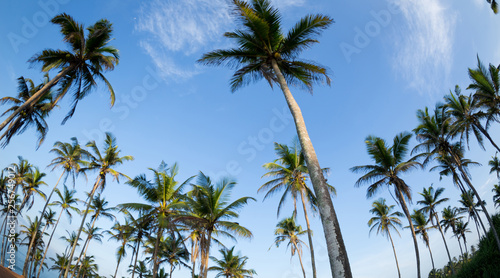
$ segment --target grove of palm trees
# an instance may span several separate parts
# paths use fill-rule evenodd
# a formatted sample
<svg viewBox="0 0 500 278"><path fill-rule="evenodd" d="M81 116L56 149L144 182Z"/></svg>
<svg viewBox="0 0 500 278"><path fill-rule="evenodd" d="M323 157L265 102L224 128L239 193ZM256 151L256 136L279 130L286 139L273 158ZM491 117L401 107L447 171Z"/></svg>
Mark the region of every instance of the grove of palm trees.
<svg viewBox="0 0 500 278"><path fill-rule="evenodd" d="M323 0L105 1L81 1L43 0L36 3L1 3L0 80L4 84L0 97L0 272L39 278L133 277L145 278L190 277L194 278L293 277L500 277L500 67L497 1L368 1L339 3Z"/></svg>

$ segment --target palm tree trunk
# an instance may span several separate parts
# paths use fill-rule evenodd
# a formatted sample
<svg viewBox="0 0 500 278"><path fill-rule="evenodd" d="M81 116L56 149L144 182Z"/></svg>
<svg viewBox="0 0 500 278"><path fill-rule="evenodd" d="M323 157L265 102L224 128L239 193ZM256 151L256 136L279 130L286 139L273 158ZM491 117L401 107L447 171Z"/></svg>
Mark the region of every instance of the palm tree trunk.
<svg viewBox="0 0 500 278"><path fill-rule="evenodd" d="M409 223L414 243L415 252L416 256L417 268L417 278L421 278L420 267L420 260L419 255L418 244L412 220L405 201L403 196L404 196L399 188L398 187L399 192L398 196L402 196L399 199L400 204L406 216Z"/></svg>
<svg viewBox="0 0 500 278"><path fill-rule="evenodd" d="M449 260L451 268L452 274L455 275L455 272L453 264L449 251L445 237L441 226L439 221L439 217L438 217L437 213L434 213L434 216L437 222L438 227L442 237Z"/></svg>
<svg viewBox="0 0 500 278"><path fill-rule="evenodd" d="M25 260L23 268L23 276L28 277L29 277L28 274L30 263L30 256L31 250L34 246L34 241L29 243L27 253ZM36 226L35 228L34 235L31 237L36 237L37 231L38 233L38 228L40 224L41 220L39 220L39 223L34 226Z"/></svg>
<svg viewBox="0 0 500 278"><path fill-rule="evenodd" d="M132 278L134 278L136 266L137 265L137 261L139 253L140 243L140 239L139 241L136 252L134 263L133 269L134 271L132 273Z"/></svg>
<svg viewBox="0 0 500 278"><path fill-rule="evenodd" d="M64 174L64 171L63 171L48 197L43 209L42 210L41 217L42 219L47 208L51 198L61 179ZM30 245L32 245L35 239L36 232L35 235L33 235L30 241ZM26 255L29 256L31 251L29 248ZM38 229L37 227L37 231L38 233ZM23 268L23 272L24 274L24 270ZM0 139L1 141L1 137Z"/></svg>
<svg viewBox="0 0 500 278"><path fill-rule="evenodd" d="M352 275L348 258L337 217L333 205L327 185L320 166L314 149L308 134L306 127L300 108L294 98L289 89L286 81L278 66L277 61L272 59L272 66L294 120L298 136L305 158L311 180L318 203L320 214L326 240L332 276L334 278L351 278Z"/></svg>
<svg viewBox="0 0 500 278"><path fill-rule="evenodd" d="M60 72L52 79L48 82L39 90L25 102L20 106L5 120L0 124L0 131L3 130L6 125L12 121L14 117L18 115L21 111L25 109L26 107L35 103L45 94L49 91L52 86L56 85L59 80L76 66L73 65L66 68Z"/></svg>
<svg viewBox="0 0 500 278"><path fill-rule="evenodd" d="M457 238L459 245L461 253L462 259L464 255L462 254L464 254L463 251L460 240L460 238L458 235Z"/></svg>
<svg viewBox="0 0 500 278"><path fill-rule="evenodd" d="M42 259L40 265L43 265L44 261L49 249L51 242L51 241L56 230L60 219L64 211L64 208L62 208L60 214L52 232L52 233L46 246L46 248ZM37 278L39 278L41 273L41 268L40 268L37 274Z"/></svg>
<svg viewBox="0 0 500 278"><path fill-rule="evenodd" d="M153 256L153 278L155 278L157 277L158 267L159 269L158 254L159 245L162 235L163 229L159 226L158 228L157 239L156 239L154 251Z"/></svg>
<svg viewBox="0 0 500 278"><path fill-rule="evenodd" d="M77 262L77 265L76 263L75 267L78 266L78 265L81 261L81 259L85 258L90 242L91 239L89 239L88 243L81 248L84 248L83 253L81 257ZM83 265L81 264L79 265L78 274L81 272ZM76 277L78 277L77 275Z"/></svg>
<svg viewBox="0 0 500 278"><path fill-rule="evenodd" d="M207 236L205 240L204 247L203 249L205 249L203 253L202 252L201 265L202 266L200 270L203 269L203 271L200 271L201 278L207 278L208 272L209 254L210 250L211 236L212 232L210 229L207 233Z"/></svg>
<svg viewBox="0 0 500 278"><path fill-rule="evenodd" d="M170 272L168 277L171 278L172 276L173 268L173 264L171 264L170 268Z"/></svg>
<svg viewBox="0 0 500 278"><path fill-rule="evenodd" d="M435 270L435 266L432 253L430 245L430 243L427 243L427 245L430 255L432 265L433 269L434 270Z"/></svg>
<svg viewBox="0 0 500 278"><path fill-rule="evenodd" d="M398 261L395 248L392 238L390 234L389 230L387 230L388 234L393 250L395 259L398 272L398 277L401 278L401 277Z"/></svg>
<svg viewBox="0 0 500 278"><path fill-rule="evenodd" d="M482 127L480 123L475 123L475 125L483 134L497 150L498 151L500 152L500 149L495 143L492 139L487 131Z"/></svg>
<svg viewBox="0 0 500 278"><path fill-rule="evenodd" d="M2 226L0 227L0 231L3 236L2 239L2 247L0 253L0 263L3 267L5 264L5 259L4 261L5 255L4 250L5 252L7 247L5 243L9 241L7 241L8 237L7 235L7 231L6 226L7 228L8 211L7 213L6 211L4 221L2 222ZM3 229L3 233L2 231Z"/></svg>
<svg viewBox="0 0 500 278"><path fill-rule="evenodd" d="M300 250L295 242L293 242L295 248L299 258L299 260L303 274L304 278L306 278L306 275L302 260Z"/></svg>
<svg viewBox="0 0 500 278"><path fill-rule="evenodd" d="M76 264L75 265L75 269L78 265L79 266L78 273L81 271L82 267L82 265L80 265L81 260L85 257L87 249L91 239L90 230L89 233L85 242L83 246L82 245L82 250L79 256ZM91 231L94 227L97 218L94 218L90 229ZM76 273L77 272L75 272L72 277L78 277Z"/></svg>
<svg viewBox="0 0 500 278"><path fill-rule="evenodd" d="M121 254L118 259L117 265L113 278L116 278L117 272L122 258Z"/></svg>
<svg viewBox="0 0 500 278"><path fill-rule="evenodd" d="M300 191L301 195L302 202L305 218L307 227L307 231L309 243L311 259L312 267L313 278L316 278L316 271L315 258L313 245L312 236L312 232L311 230L308 216L305 202L305 198L303 190Z"/></svg>
<svg viewBox="0 0 500 278"><path fill-rule="evenodd" d="M76 249L81 232L82 232L86 217L90 209L90 206L93 199L94 194L99 186L101 182L101 176L98 176L98 178L94 186L88 199L87 206L84 213L80 227L78 230L76 238L74 243L73 244L72 249L68 258L68 264L66 267L65 273L63 277L63 278L67 278L68 277L71 266L71 261L73 260L73 256Z"/></svg>

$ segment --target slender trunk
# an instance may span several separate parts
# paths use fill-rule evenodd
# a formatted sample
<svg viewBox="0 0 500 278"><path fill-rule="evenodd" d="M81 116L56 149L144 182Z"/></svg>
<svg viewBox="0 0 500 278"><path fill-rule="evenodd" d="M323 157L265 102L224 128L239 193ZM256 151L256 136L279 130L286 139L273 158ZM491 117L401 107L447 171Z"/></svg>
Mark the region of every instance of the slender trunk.
<svg viewBox="0 0 500 278"><path fill-rule="evenodd" d="M28 277L28 273L30 265L30 256L31 250L34 246L34 241L32 241L28 246L27 253L24 264L23 269L23 276ZM38 228L40 224L39 222L42 220L39 220L35 227L34 235L31 237L36 237L36 235L38 232Z"/></svg>
<svg viewBox="0 0 500 278"><path fill-rule="evenodd" d="M468 251L466 241L465 235L464 234L463 238L465 250L465 254L468 258Z"/></svg>
<svg viewBox="0 0 500 278"><path fill-rule="evenodd" d="M289 89L286 81L279 68L276 60L272 59L272 67L275 73L289 108L294 120L298 136L305 158L311 180L318 203L322 223L326 240L332 276L334 278L351 278L352 276L349 261L338 221L328 188L320 166L314 149L308 134L304 120L300 109Z"/></svg>
<svg viewBox="0 0 500 278"><path fill-rule="evenodd" d="M68 277L71 266L71 261L73 260L73 256L76 249L77 244L78 246L78 241L80 237L81 232L82 232L86 217L90 209L90 206L93 199L94 194L99 186L101 182L101 176L99 176L94 186L88 199L87 206L84 214L82 220L80 227L78 230L76 238L74 243L73 244L72 249L68 257L68 264L66 267L65 273L63 277L63 278L67 278Z"/></svg>
<svg viewBox="0 0 500 278"><path fill-rule="evenodd" d="M171 264L170 268L170 272L168 277L171 278L172 276L173 269L173 265Z"/></svg>
<svg viewBox="0 0 500 278"><path fill-rule="evenodd" d="M388 234L393 250L396 263L398 273L398 277L401 278L401 277L398 261L395 248L392 238L390 234L389 230L387 230Z"/></svg>
<svg viewBox="0 0 500 278"><path fill-rule="evenodd" d="M61 208L61 212L55 225L53 230L46 247L45 250L43 257L41 261L40 265L43 265L44 261L49 249L51 242L52 239L56 230L60 219L64 211L64 207L62 210ZM41 268L40 268L37 274L37 278L39 278L41 273Z"/></svg>
<svg viewBox="0 0 500 278"><path fill-rule="evenodd" d="M7 240L8 236L6 232L7 231L6 226L7 228L7 219L9 214L6 211L4 221L3 220L2 225L0 228L0 232L3 231L2 234L3 235L2 240L2 244L0 254L0 263L3 267L5 264L5 259L4 261L5 255L4 251L6 250L6 244L4 243L8 242Z"/></svg>
<svg viewBox="0 0 500 278"><path fill-rule="evenodd" d="M118 259L117 265L113 278L116 278L117 272L122 258L121 254Z"/></svg>
<svg viewBox="0 0 500 278"><path fill-rule="evenodd" d="M483 128L479 122L478 122L476 123L475 124L475 125L483 134L497 150L498 151L500 152L500 149L495 143L492 139L487 131Z"/></svg>
<svg viewBox="0 0 500 278"><path fill-rule="evenodd" d="M301 255L301 254L300 250L295 242L293 242L293 244L295 248L298 255L299 260L303 274L304 278L306 278L306 275L302 260Z"/></svg>
<svg viewBox="0 0 500 278"><path fill-rule="evenodd" d="M63 171L55 185L52 190L48 197L43 209L42 210L41 217L42 219L47 208L51 198L61 179L64 174L64 171ZM31 236L30 245L32 245L35 239L35 235ZM29 256L31 251L29 248L26 255ZM37 227L37 231L38 233L38 229ZM24 274L24 270L23 268L23 272ZM1 141L1 137L0 139Z"/></svg>
<svg viewBox="0 0 500 278"><path fill-rule="evenodd" d="M420 262L418 246L416 235L412 220L405 201L404 196L399 188L398 187L399 192L399 196L401 196L400 200L399 201L401 205L409 223L413 239L416 257L417 267L417 278L421 278L420 267Z"/></svg>
<svg viewBox="0 0 500 278"><path fill-rule="evenodd" d="M460 240L460 237L457 236L457 238L459 245L461 253L462 259L464 256L464 255Z"/></svg>
<svg viewBox="0 0 500 278"><path fill-rule="evenodd" d="M305 218L307 227L307 231L309 243L311 260L312 268L313 278L316 278L316 270L315 259L314 250L313 246L312 233L308 216L305 202L305 198L303 190L300 191L301 197L304 213Z"/></svg>
<svg viewBox="0 0 500 278"><path fill-rule="evenodd" d="M439 218L437 214L438 213L434 213L434 216L437 222L438 228L442 237L449 260L451 268L452 274L455 275L455 272L453 264L449 251L446 240L444 234L444 233L440 224Z"/></svg>
<svg viewBox="0 0 500 278"><path fill-rule="evenodd" d="M90 232L94 227L97 217L95 217L92 223L90 230L88 231L89 233L85 242L83 246L82 245L82 250L79 256L76 264L75 265L75 269L78 265L79 266L78 273L81 271L82 267L82 265L80 265L81 260L85 257L86 253L87 248L88 250L88 246L90 243L91 237ZM73 277L78 277L75 272L74 274L73 272Z"/></svg>
<svg viewBox="0 0 500 278"><path fill-rule="evenodd" d="M155 278L157 277L158 267L159 269L158 254L159 245L162 235L163 229L159 226L158 228L157 239L156 239L154 251L153 256L153 278Z"/></svg>
<svg viewBox="0 0 500 278"><path fill-rule="evenodd" d="M81 259L85 258L90 242L91 239L89 239L89 242L81 248L84 248L82 257L81 258ZM78 274L81 272L83 265L81 264L79 265ZM81 263L80 259L79 260L75 266L76 269L76 265L77 267L80 261ZM78 277L77 275L76 277Z"/></svg>
<svg viewBox="0 0 500 278"><path fill-rule="evenodd" d="M43 243L43 237L48 226L49 225L45 224L43 229L41 233L41 238ZM38 264L34 266L36 267L34 267L33 272L29 271L31 272L29 273L35 273L37 269L37 267L41 267L43 265L36 263ZM35 250L35 252L37 251L36 250L38 246L36 244L34 248ZM34 252L33 256L35 256L36 252L35 254ZM43 251L43 247L40 248L42 248L41 250ZM31 274L30 275L29 277L31 277Z"/></svg>
<svg viewBox="0 0 500 278"><path fill-rule="evenodd" d="M207 278L208 273L208 269L209 255L210 250L211 236L212 232L210 229L207 233L207 236L204 244L204 248L202 249L205 249L203 253L202 254L201 263L202 267L201 267L200 272L201 278ZM201 270L202 268L203 270L202 272Z"/></svg>
<svg viewBox="0 0 500 278"><path fill-rule="evenodd" d="M136 266L137 265L137 261L139 253L140 244L140 240L139 239L139 243L137 247L136 255L133 268L134 271L132 273L132 278L134 278Z"/></svg>
<svg viewBox="0 0 500 278"><path fill-rule="evenodd" d="M474 223L478 234L478 238L480 241L481 237L479 230L479 226L478 221L475 216L474 218L473 216Z"/></svg>
<svg viewBox="0 0 500 278"><path fill-rule="evenodd" d="M427 245L430 255L432 265L433 269L434 270L435 270L435 266L432 253L430 245L430 243L427 243Z"/></svg>
<svg viewBox="0 0 500 278"><path fill-rule="evenodd" d="M18 115L21 111L25 109L26 107L35 103L45 94L49 91L52 86L56 85L59 80L65 75L72 70L76 66L69 66L60 72L52 79L48 82L39 90L25 102L20 106L5 120L0 124L0 131L3 130L6 125L12 121L14 117Z"/></svg>

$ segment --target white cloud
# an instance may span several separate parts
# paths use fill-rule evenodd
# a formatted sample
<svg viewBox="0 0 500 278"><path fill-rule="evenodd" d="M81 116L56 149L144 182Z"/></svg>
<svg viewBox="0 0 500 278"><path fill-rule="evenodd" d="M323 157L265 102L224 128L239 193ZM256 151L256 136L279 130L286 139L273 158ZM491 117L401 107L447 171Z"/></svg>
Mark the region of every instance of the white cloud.
<svg viewBox="0 0 500 278"><path fill-rule="evenodd" d="M306 1L304 0L272 0L272 4L280 9L286 8L287 7L298 6L302 6L304 5Z"/></svg>
<svg viewBox="0 0 500 278"><path fill-rule="evenodd" d="M403 76L408 83L409 87L423 93L442 93L442 90L446 88L445 82L448 78L453 62L452 57L454 38L454 29L456 20L456 16L449 10L445 9L441 0L388 0L393 2L399 6L406 23L399 31L399 33L395 39L396 43L396 49L394 66L396 71Z"/></svg>

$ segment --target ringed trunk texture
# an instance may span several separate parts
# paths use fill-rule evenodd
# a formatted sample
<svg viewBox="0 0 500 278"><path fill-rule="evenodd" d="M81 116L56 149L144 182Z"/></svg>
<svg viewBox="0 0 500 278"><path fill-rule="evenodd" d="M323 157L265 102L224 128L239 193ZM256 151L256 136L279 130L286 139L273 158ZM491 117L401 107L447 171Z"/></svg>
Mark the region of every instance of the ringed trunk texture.
<svg viewBox="0 0 500 278"><path fill-rule="evenodd" d="M313 278L316 278L316 271L315 258L313 244L312 236L312 232L310 226L309 220L306 207L305 200L304 192L302 190L300 191L301 195L302 203L304 212L305 220L306 220L308 239L309 243L311 260L312 268Z"/></svg>
<svg viewBox="0 0 500 278"><path fill-rule="evenodd" d="M325 180L314 149L308 134L306 127L300 108L294 98L289 89L286 81L279 68L274 58L271 63L285 98L294 120L298 136L305 158L308 170L316 197L326 240L331 270L333 278L351 278L352 275L348 258L337 217L335 211Z"/></svg>
<svg viewBox="0 0 500 278"><path fill-rule="evenodd" d="M389 231L388 230L388 234L393 250L395 259L398 272L398 277L401 278L401 276L398 262L395 248L392 238L392 236L391 236Z"/></svg>

